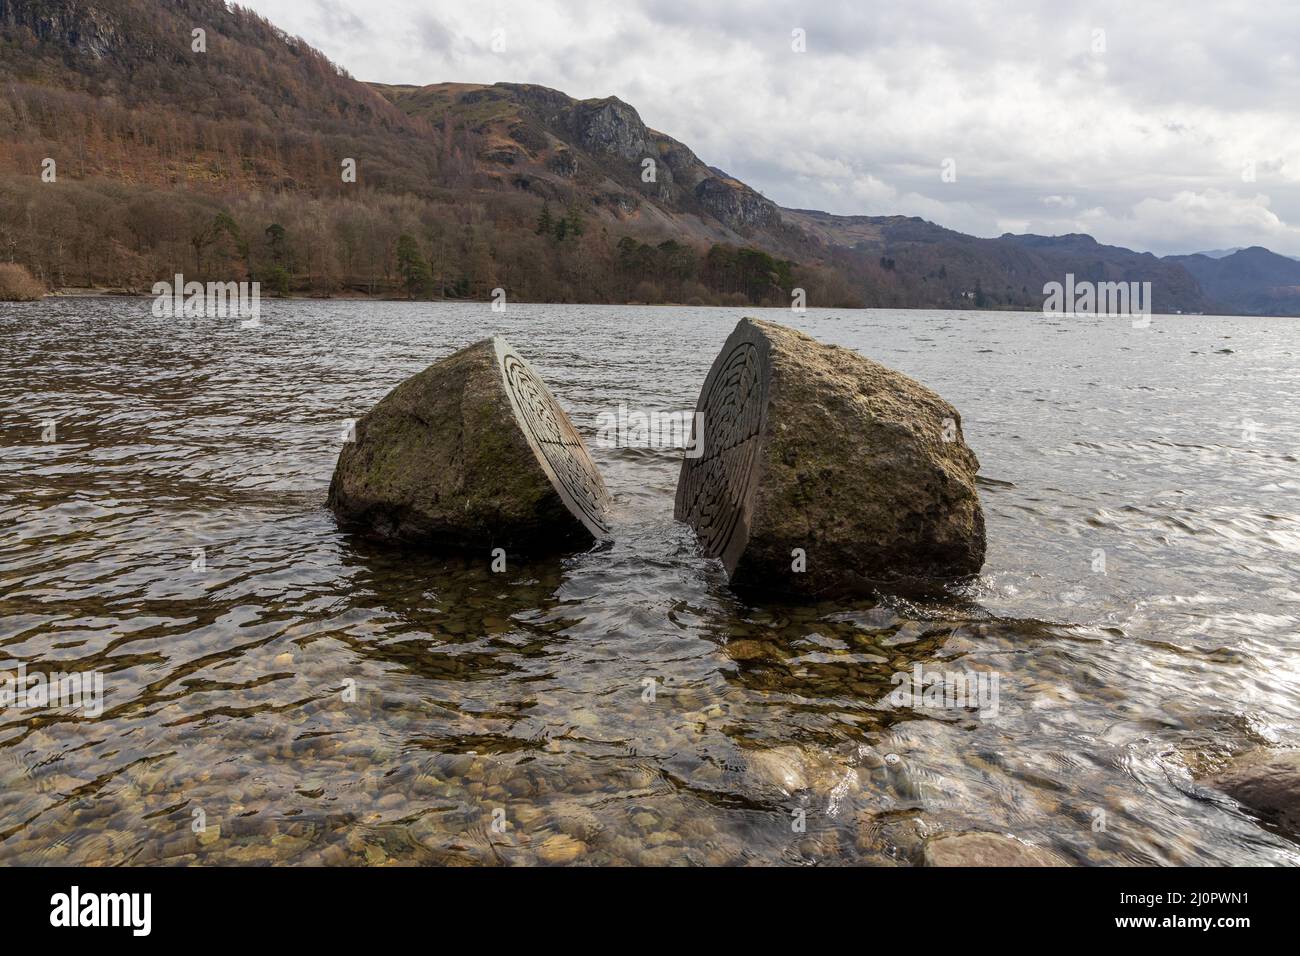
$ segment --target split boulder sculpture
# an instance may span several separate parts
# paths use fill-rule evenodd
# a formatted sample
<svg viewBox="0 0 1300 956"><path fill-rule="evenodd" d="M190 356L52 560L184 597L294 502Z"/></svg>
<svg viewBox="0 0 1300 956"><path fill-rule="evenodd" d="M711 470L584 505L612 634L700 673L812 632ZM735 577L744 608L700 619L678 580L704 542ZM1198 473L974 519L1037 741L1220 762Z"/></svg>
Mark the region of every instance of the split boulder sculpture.
<svg viewBox="0 0 1300 956"><path fill-rule="evenodd" d="M733 586L741 590L811 599L849 597L887 590L904 591L979 573L985 554L985 520L974 480L980 463L963 439L959 412L932 390L849 349L824 344L776 323L745 318L736 326L708 373L697 406L696 456L683 459L674 515L694 527L703 551L720 559ZM609 538L610 497L583 441L542 380L502 337L466 347L401 383L356 424L356 440L341 451L327 499L342 524L383 539L466 552L575 550Z"/></svg>

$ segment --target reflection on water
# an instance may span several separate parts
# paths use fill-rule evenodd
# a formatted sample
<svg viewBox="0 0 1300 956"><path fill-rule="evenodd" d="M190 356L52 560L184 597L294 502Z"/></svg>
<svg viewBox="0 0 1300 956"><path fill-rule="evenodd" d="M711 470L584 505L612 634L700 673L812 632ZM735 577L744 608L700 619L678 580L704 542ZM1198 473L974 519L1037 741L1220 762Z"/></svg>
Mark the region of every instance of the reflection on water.
<svg viewBox="0 0 1300 956"><path fill-rule="evenodd" d="M1079 863L1297 863L1300 853L1197 782L1197 776L1247 746L1300 744L1298 438L1300 327L1286 320L1158 317L1146 331L1107 321L980 313L816 312L773 316L913 374L962 409L966 437L981 459L991 555L977 584L926 606L896 600L802 607L742 603L671 515L679 459L671 450L592 448L616 501L612 548L490 571L490 555L454 560L381 548L338 532L322 501L345 426L403 378L469 341L500 330L532 361L588 437L602 409L691 409L709 363L740 313L719 309L510 306L288 302L266 302L260 331L213 319L154 320L145 301L92 299L0 307L0 670L102 672L103 713L40 706L0 713L0 863L910 863L927 834L962 828L1012 833ZM893 705L895 676L916 667L998 675L997 713Z"/></svg>

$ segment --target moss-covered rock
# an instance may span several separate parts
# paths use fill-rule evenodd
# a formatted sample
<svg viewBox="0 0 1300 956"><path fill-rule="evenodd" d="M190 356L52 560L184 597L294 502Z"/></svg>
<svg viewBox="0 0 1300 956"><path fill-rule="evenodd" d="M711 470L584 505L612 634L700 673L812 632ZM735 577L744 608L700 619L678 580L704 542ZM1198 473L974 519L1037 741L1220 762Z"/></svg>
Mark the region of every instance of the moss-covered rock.
<svg viewBox="0 0 1300 956"><path fill-rule="evenodd" d="M356 423L355 441L343 446L330 487L328 503L341 523L371 535L451 551L553 551L585 546L607 536L608 493L579 435L540 378L502 337L470 345L401 383Z"/></svg>
<svg viewBox="0 0 1300 956"><path fill-rule="evenodd" d="M808 597L849 596L884 588L911 589L978 573L985 555L985 523L974 481L979 463L962 438L960 413L930 389L849 349L821 344L804 334L767 321L742 318L715 361L698 400L700 457L684 459L676 500L676 516L694 526L705 552L721 558L734 587Z"/></svg>

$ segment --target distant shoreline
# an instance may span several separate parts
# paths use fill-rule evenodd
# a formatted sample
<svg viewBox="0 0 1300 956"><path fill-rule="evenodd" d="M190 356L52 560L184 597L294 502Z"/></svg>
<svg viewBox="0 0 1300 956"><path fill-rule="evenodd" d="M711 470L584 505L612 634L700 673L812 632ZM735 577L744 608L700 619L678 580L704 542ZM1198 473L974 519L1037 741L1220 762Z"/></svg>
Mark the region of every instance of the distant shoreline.
<svg viewBox="0 0 1300 956"><path fill-rule="evenodd" d="M265 296L269 300L308 301L353 301L421 304L426 303L490 303L492 299L457 298L416 299L348 292L327 295L296 294ZM765 305L720 305L671 302L565 302L514 300L512 304L527 305L577 305L623 307L762 309L788 310L787 306ZM843 307L809 305L808 309L833 309L837 311L924 311L951 312L1005 312L1009 314L1039 314L1039 310L1007 307L957 308L934 306L877 306ZM66 287L46 293L46 298L119 298L150 299L155 297L151 294L108 287ZM1201 312L1154 313L1160 315L1190 317L1212 315L1228 317L1277 318L1288 319L1296 316L1275 316L1226 312L1207 313Z"/></svg>

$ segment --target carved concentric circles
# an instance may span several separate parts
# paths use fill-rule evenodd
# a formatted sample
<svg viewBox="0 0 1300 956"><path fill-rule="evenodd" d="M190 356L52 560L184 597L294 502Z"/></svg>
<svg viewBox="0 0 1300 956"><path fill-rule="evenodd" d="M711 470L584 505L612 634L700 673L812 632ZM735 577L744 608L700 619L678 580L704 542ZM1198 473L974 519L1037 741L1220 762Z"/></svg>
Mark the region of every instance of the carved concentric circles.
<svg viewBox="0 0 1300 956"><path fill-rule="evenodd" d="M703 433L700 457L684 459L677 492L675 517L692 525L705 552L721 559L731 574L748 540L754 493L757 485L762 437L766 424L770 372L767 343L753 326L743 320L724 346L707 377L697 406Z"/></svg>
<svg viewBox="0 0 1300 956"><path fill-rule="evenodd" d="M498 336L493 339L506 391L518 422L540 465L568 508L596 538L609 538L608 516L609 498L607 489L595 466L581 437L542 380L504 338Z"/></svg>

